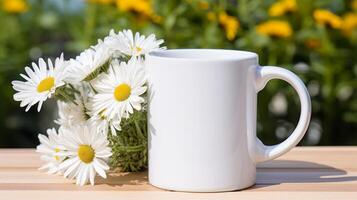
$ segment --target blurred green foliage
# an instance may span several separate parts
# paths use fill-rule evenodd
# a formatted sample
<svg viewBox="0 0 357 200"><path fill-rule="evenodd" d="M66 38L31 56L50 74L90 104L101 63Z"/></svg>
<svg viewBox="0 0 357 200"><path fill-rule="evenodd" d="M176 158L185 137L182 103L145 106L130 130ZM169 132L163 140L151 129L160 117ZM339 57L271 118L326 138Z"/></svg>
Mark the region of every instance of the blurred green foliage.
<svg viewBox="0 0 357 200"><path fill-rule="evenodd" d="M13 92L10 82L19 78L18 74L23 72L23 68L40 57L54 57L64 52L67 59L95 43L98 38L103 38L113 27L116 31L127 28L146 34L155 33L158 38L164 38L167 48L214 48L237 49L258 52L261 65L275 65L284 67L298 74L306 84L311 95L313 107L312 122L305 138L302 143L306 145L350 145L357 144L357 30L357 1L345 0L298 0L294 1L284 0L239 0L235 1L221 0L94 0L82 1L78 0L0 0L0 108L0 147L33 147L38 143L36 136L38 132L45 132L55 115L55 102L47 103L40 114L33 110L26 114L12 98ZM281 81L272 81L258 96L258 135L264 142L272 144L285 139L294 127L298 119L300 110L297 96L292 88ZM283 22L266 25L262 28L262 24L273 21ZM319 13L315 11L328 11Z"/></svg>

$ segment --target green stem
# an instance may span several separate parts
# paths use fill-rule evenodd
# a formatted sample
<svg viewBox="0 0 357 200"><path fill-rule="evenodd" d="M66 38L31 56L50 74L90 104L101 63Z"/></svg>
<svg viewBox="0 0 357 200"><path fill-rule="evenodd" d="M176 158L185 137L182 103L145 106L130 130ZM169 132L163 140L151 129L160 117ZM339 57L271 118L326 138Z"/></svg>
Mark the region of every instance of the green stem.
<svg viewBox="0 0 357 200"><path fill-rule="evenodd" d="M94 93L98 93L94 88L90 81L89 82L88 81L89 85L94 92Z"/></svg>
<svg viewBox="0 0 357 200"><path fill-rule="evenodd" d="M78 103L73 100L75 99L72 98L64 92L61 90L59 90L55 91L65 99L70 102L75 103L73 104L78 105Z"/></svg>
<svg viewBox="0 0 357 200"><path fill-rule="evenodd" d="M69 85L72 90L73 91L77 94L81 94L80 93L73 85L69 83L68 85Z"/></svg>
<svg viewBox="0 0 357 200"><path fill-rule="evenodd" d="M144 147L143 145L137 145L135 146L120 146L116 148L116 150L128 152L135 152L142 151Z"/></svg>
<svg viewBox="0 0 357 200"><path fill-rule="evenodd" d="M135 118L134 122L136 129L136 131L140 139L142 139L144 142L146 139L143 134L137 120Z"/></svg>

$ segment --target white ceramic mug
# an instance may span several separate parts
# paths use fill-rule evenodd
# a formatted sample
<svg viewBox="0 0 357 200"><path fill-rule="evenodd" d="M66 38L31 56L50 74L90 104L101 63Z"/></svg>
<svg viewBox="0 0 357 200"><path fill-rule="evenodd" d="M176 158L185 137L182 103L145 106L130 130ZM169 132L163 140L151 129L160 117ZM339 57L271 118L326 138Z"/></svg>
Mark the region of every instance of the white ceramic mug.
<svg viewBox="0 0 357 200"><path fill-rule="evenodd" d="M199 192L212 192L237 190L249 187L255 183L257 163L273 159L285 153L298 144L304 135L308 127L311 113L311 104L308 92L302 81L294 73L282 68L268 66L264 67L258 66L258 55L252 52L229 50L199 49L180 49L152 52L146 56L146 65L148 72L149 94L148 118L149 140L149 181L152 185L169 190ZM287 140L277 145L265 146L256 136L256 122L257 94L270 79L281 79L286 81L297 91L301 104L300 118L296 128Z"/></svg>

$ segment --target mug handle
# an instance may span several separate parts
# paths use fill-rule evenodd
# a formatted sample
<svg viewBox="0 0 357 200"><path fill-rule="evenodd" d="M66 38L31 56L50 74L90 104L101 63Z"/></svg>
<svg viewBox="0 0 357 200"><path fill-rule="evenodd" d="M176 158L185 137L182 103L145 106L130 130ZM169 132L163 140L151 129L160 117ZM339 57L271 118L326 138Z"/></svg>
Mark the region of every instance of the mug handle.
<svg viewBox="0 0 357 200"><path fill-rule="evenodd" d="M291 149L296 146L303 137L308 127L311 115L311 102L309 94L304 84L299 77L290 71L283 68L278 67L268 66L262 67L258 66L256 69L256 76L255 81L256 85L256 91L258 92L263 89L268 81L274 79L279 79L283 80L287 82L296 90L300 100L301 107L301 111L299 120L297 125L295 129L292 133L286 140L281 143L276 145L268 146L264 145L260 140L261 139L256 138L256 162L261 162L274 159L282 155L287 152Z"/></svg>

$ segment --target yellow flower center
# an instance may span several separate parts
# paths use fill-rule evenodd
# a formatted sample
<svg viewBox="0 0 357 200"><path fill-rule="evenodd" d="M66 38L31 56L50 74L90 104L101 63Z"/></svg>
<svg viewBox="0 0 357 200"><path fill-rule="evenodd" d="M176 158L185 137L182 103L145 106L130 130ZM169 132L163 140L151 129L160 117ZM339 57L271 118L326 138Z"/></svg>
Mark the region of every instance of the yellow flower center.
<svg viewBox="0 0 357 200"><path fill-rule="evenodd" d="M91 146L87 145L80 145L78 151L78 156L82 162L87 163L87 164L92 162L94 158L95 154L94 150Z"/></svg>
<svg viewBox="0 0 357 200"><path fill-rule="evenodd" d="M56 160L56 161L60 161L60 157L56 155L57 156L54 156ZM55 151L57 153L61 150L59 148L55 148L54 152Z"/></svg>
<svg viewBox="0 0 357 200"><path fill-rule="evenodd" d="M54 85L55 79L52 77L48 77L44 79L38 84L37 89L37 90L39 93L51 90L51 89Z"/></svg>
<svg viewBox="0 0 357 200"><path fill-rule="evenodd" d="M140 47L136 47L136 51L139 52L143 51L142 50L142 48Z"/></svg>
<svg viewBox="0 0 357 200"><path fill-rule="evenodd" d="M129 85L125 83L123 83L119 85L115 88L114 92L114 96L117 101L124 101L129 98L129 97L131 93L131 89Z"/></svg>

